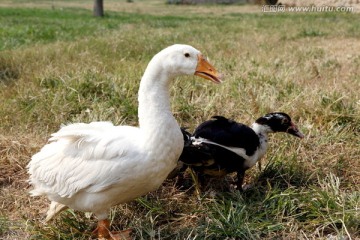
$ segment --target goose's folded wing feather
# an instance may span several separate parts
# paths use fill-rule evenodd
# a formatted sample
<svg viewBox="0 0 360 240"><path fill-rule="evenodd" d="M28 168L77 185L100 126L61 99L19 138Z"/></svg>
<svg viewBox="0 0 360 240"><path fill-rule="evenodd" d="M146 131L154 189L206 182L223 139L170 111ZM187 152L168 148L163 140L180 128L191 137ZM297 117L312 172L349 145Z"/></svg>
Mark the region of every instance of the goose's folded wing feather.
<svg viewBox="0 0 360 240"><path fill-rule="evenodd" d="M108 122L94 122L89 124L80 123L64 126L56 133L52 134L50 142L46 145L36 154L32 158L28 166L28 170L30 175L30 181L36 188L32 191L32 195L57 194L62 197L70 197L80 191L95 192L102 191L126 176L131 168L136 166L138 153L137 142L136 138L139 134L139 129L134 127L126 126L115 126ZM116 174L112 174L116 170Z"/></svg>

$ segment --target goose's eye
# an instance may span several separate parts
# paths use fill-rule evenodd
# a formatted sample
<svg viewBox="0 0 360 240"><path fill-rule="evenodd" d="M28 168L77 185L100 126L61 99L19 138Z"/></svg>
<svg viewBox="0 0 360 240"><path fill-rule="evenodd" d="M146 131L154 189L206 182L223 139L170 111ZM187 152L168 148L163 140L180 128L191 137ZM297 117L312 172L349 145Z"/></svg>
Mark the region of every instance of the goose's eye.
<svg viewBox="0 0 360 240"><path fill-rule="evenodd" d="M189 53L185 53L184 56L188 58L189 56L190 58L190 54Z"/></svg>

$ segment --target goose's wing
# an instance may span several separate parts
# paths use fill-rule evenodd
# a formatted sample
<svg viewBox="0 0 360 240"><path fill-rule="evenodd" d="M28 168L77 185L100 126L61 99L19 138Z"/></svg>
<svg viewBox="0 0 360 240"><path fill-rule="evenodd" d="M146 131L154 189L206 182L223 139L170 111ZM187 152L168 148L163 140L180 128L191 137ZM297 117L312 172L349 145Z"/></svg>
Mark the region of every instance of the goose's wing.
<svg viewBox="0 0 360 240"><path fill-rule="evenodd" d="M245 151L248 156L252 155L256 150L259 145L259 139L256 133L249 127L241 123L238 123L221 116L214 116L212 120L205 121L197 127L194 133L194 137L197 138L199 137L204 138L216 143L229 147L241 148Z"/></svg>
<svg viewBox="0 0 360 240"><path fill-rule="evenodd" d="M30 175L30 182L35 188L30 192L34 195L38 195L57 194L62 197L71 197L79 191L96 192L102 191L126 176L126 174L130 174L128 170L136 165L139 153L137 145L138 140L136 138L139 134L139 129L134 127L126 126L115 126L111 123L107 122L94 122L89 124L81 123L68 125L63 127L50 138L50 142L46 145L36 154L32 158L28 166L28 171Z"/></svg>

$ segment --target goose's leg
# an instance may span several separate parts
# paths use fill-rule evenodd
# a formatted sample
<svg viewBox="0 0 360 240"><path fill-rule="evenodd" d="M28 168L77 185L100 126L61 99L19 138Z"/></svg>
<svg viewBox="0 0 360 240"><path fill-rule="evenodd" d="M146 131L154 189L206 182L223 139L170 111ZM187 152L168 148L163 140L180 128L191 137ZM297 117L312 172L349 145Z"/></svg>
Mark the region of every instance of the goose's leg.
<svg viewBox="0 0 360 240"><path fill-rule="evenodd" d="M47 218L46 216L45 222L49 222L52 219L62 211L68 208L67 206L57 202L53 201L52 201L50 205L49 210L47 212Z"/></svg>
<svg viewBox="0 0 360 240"><path fill-rule="evenodd" d="M110 227L110 223L108 219L104 219L106 220L99 220L96 228L92 233L97 235L99 239L110 239L110 230L109 232Z"/></svg>
<svg viewBox="0 0 360 240"><path fill-rule="evenodd" d="M131 238L132 229L127 229L125 230L113 232L110 232L110 234L111 238L109 239L116 240L133 240L132 236Z"/></svg>
<svg viewBox="0 0 360 240"><path fill-rule="evenodd" d="M106 220L99 220L98 223L97 227L93 232L93 234L97 234L98 238L98 239L102 240L106 239L107 240L132 240L131 235L132 230L130 229L125 230L121 231L110 232L110 223L108 219L104 219Z"/></svg>

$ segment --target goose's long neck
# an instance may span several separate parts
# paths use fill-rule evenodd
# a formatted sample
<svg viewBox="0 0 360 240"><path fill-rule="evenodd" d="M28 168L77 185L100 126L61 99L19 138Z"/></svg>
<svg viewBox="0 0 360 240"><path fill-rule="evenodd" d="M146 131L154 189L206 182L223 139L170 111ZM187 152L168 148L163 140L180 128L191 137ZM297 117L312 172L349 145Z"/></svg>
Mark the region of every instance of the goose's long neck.
<svg viewBox="0 0 360 240"><path fill-rule="evenodd" d="M171 76L164 70L159 62L152 60L149 64L142 78L140 85L138 96L139 106L138 110L139 124L143 136L142 137L146 146L144 147L157 148L163 145L179 144L179 138L182 143L182 135L178 124L172 114L170 105L169 86L169 79ZM171 143L166 143L167 140Z"/></svg>
<svg viewBox="0 0 360 240"><path fill-rule="evenodd" d="M169 83L167 74L162 71L161 67L151 62L150 62L141 80L138 95L139 107L138 112L139 120L139 124L141 129L153 128L155 123L157 118L164 118L165 116L170 114L173 119L171 112L169 96ZM155 124L157 126L160 124Z"/></svg>

